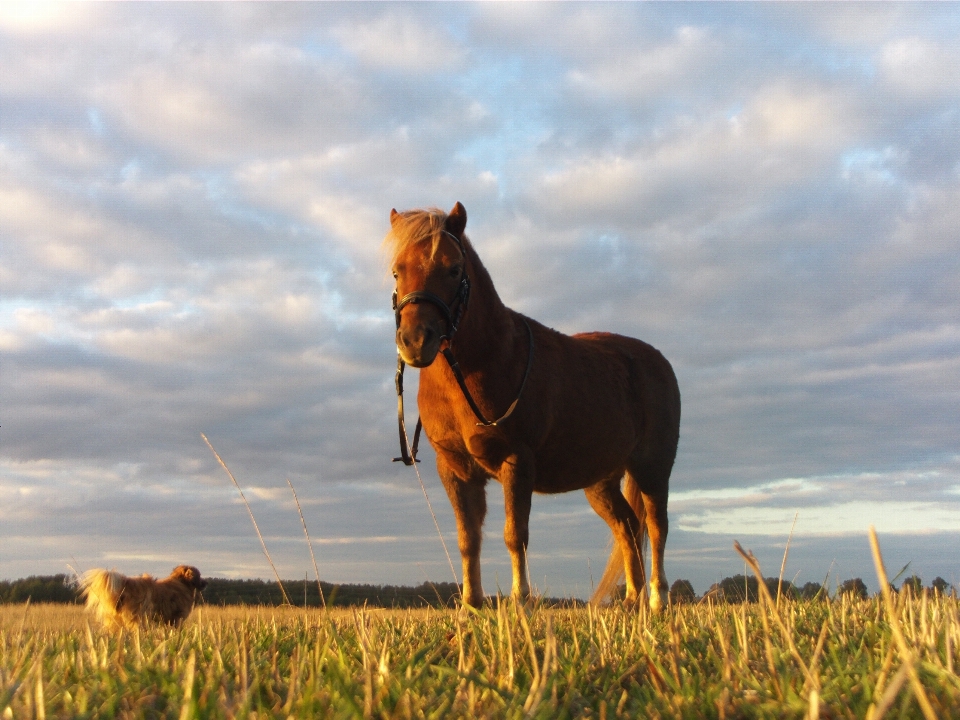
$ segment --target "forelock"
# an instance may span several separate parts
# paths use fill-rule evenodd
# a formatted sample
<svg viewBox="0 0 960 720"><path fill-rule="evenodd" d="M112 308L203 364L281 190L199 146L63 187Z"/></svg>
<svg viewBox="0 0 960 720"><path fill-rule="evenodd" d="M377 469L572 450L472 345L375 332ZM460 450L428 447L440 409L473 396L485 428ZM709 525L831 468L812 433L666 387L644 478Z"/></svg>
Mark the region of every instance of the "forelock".
<svg viewBox="0 0 960 720"><path fill-rule="evenodd" d="M410 247L423 242L431 242L429 258L435 255L439 246L445 226L447 214L437 208L399 212L392 223L390 231L384 239L384 245L390 250L390 267L394 265L398 257Z"/></svg>

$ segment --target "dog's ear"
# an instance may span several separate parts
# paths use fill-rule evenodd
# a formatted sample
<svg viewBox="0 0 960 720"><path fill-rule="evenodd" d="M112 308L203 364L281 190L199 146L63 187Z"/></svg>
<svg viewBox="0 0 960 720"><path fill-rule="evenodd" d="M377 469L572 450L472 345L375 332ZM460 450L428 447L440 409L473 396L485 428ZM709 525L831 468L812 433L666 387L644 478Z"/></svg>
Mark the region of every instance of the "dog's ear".
<svg viewBox="0 0 960 720"><path fill-rule="evenodd" d="M192 584L194 574L197 572L196 569L190 566L183 565L175 567L171 573L171 577L182 581L188 584Z"/></svg>
<svg viewBox="0 0 960 720"><path fill-rule="evenodd" d="M201 578L200 572L196 567L183 565L174 569L173 575L189 586L199 589L206 587L206 581Z"/></svg>

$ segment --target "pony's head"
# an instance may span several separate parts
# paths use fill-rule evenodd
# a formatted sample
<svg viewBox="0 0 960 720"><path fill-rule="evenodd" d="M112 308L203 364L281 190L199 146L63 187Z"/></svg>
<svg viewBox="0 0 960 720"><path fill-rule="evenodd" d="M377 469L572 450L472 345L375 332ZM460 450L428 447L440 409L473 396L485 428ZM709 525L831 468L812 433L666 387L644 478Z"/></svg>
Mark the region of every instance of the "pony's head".
<svg viewBox="0 0 960 720"><path fill-rule="evenodd" d="M394 302L397 323L396 344L403 361L416 368L428 367L434 360L444 339L450 338L464 309L469 285L466 274L463 234L467 218L465 209L458 201L448 215L437 209L402 212L390 211L391 230L385 241L392 246L391 270L396 283Z"/></svg>

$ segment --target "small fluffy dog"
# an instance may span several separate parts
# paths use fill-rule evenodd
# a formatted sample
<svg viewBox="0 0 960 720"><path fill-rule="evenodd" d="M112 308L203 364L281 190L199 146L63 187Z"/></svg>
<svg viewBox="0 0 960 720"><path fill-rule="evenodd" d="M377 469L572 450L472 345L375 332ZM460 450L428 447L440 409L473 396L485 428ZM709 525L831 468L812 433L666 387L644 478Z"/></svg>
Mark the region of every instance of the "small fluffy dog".
<svg viewBox="0 0 960 720"><path fill-rule="evenodd" d="M155 622L178 626L190 615L194 604L196 592L203 589L207 584L196 567L182 565L175 568L168 578L159 581L147 574L137 577L127 577L117 572L97 569L86 572L80 582L81 596L86 597L86 608L94 612L100 621L109 626L133 628L148 622Z"/></svg>

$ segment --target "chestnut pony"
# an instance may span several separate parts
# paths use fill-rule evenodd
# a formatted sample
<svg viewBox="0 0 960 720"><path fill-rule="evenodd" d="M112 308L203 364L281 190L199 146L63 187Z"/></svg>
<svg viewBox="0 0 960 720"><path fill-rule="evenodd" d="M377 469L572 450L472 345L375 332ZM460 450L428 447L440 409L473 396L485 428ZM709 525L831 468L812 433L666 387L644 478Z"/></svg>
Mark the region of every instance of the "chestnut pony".
<svg viewBox="0 0 960 720"><path fill-rule="evenodd" d="M396 342L399 354L398 393L402 391L403 363L421 369L418 402L423 429L436 452L438 472L455 512L463 571L463 600L473 607L482 603L480 556L488 479L502 483L506 507L505 542L511 556L513 597L529 594L526 555L532 494L583 490L592 508L609 524L616 542L593 600L607 597L625 575L627 602L638 601L646 582L642 548L647 535L652 546L649 605L655 612L665 604L667 585L662 561L667 532L668 485L679 439L680 393L670 363L654 347L635 339L608 333L564 335L504 306L465 231L467 216L459 202L448 215L438 210L391 211L391 230L386 239L395 281ZM401 424L401 443L404 462L412 462Z"/></svg>

